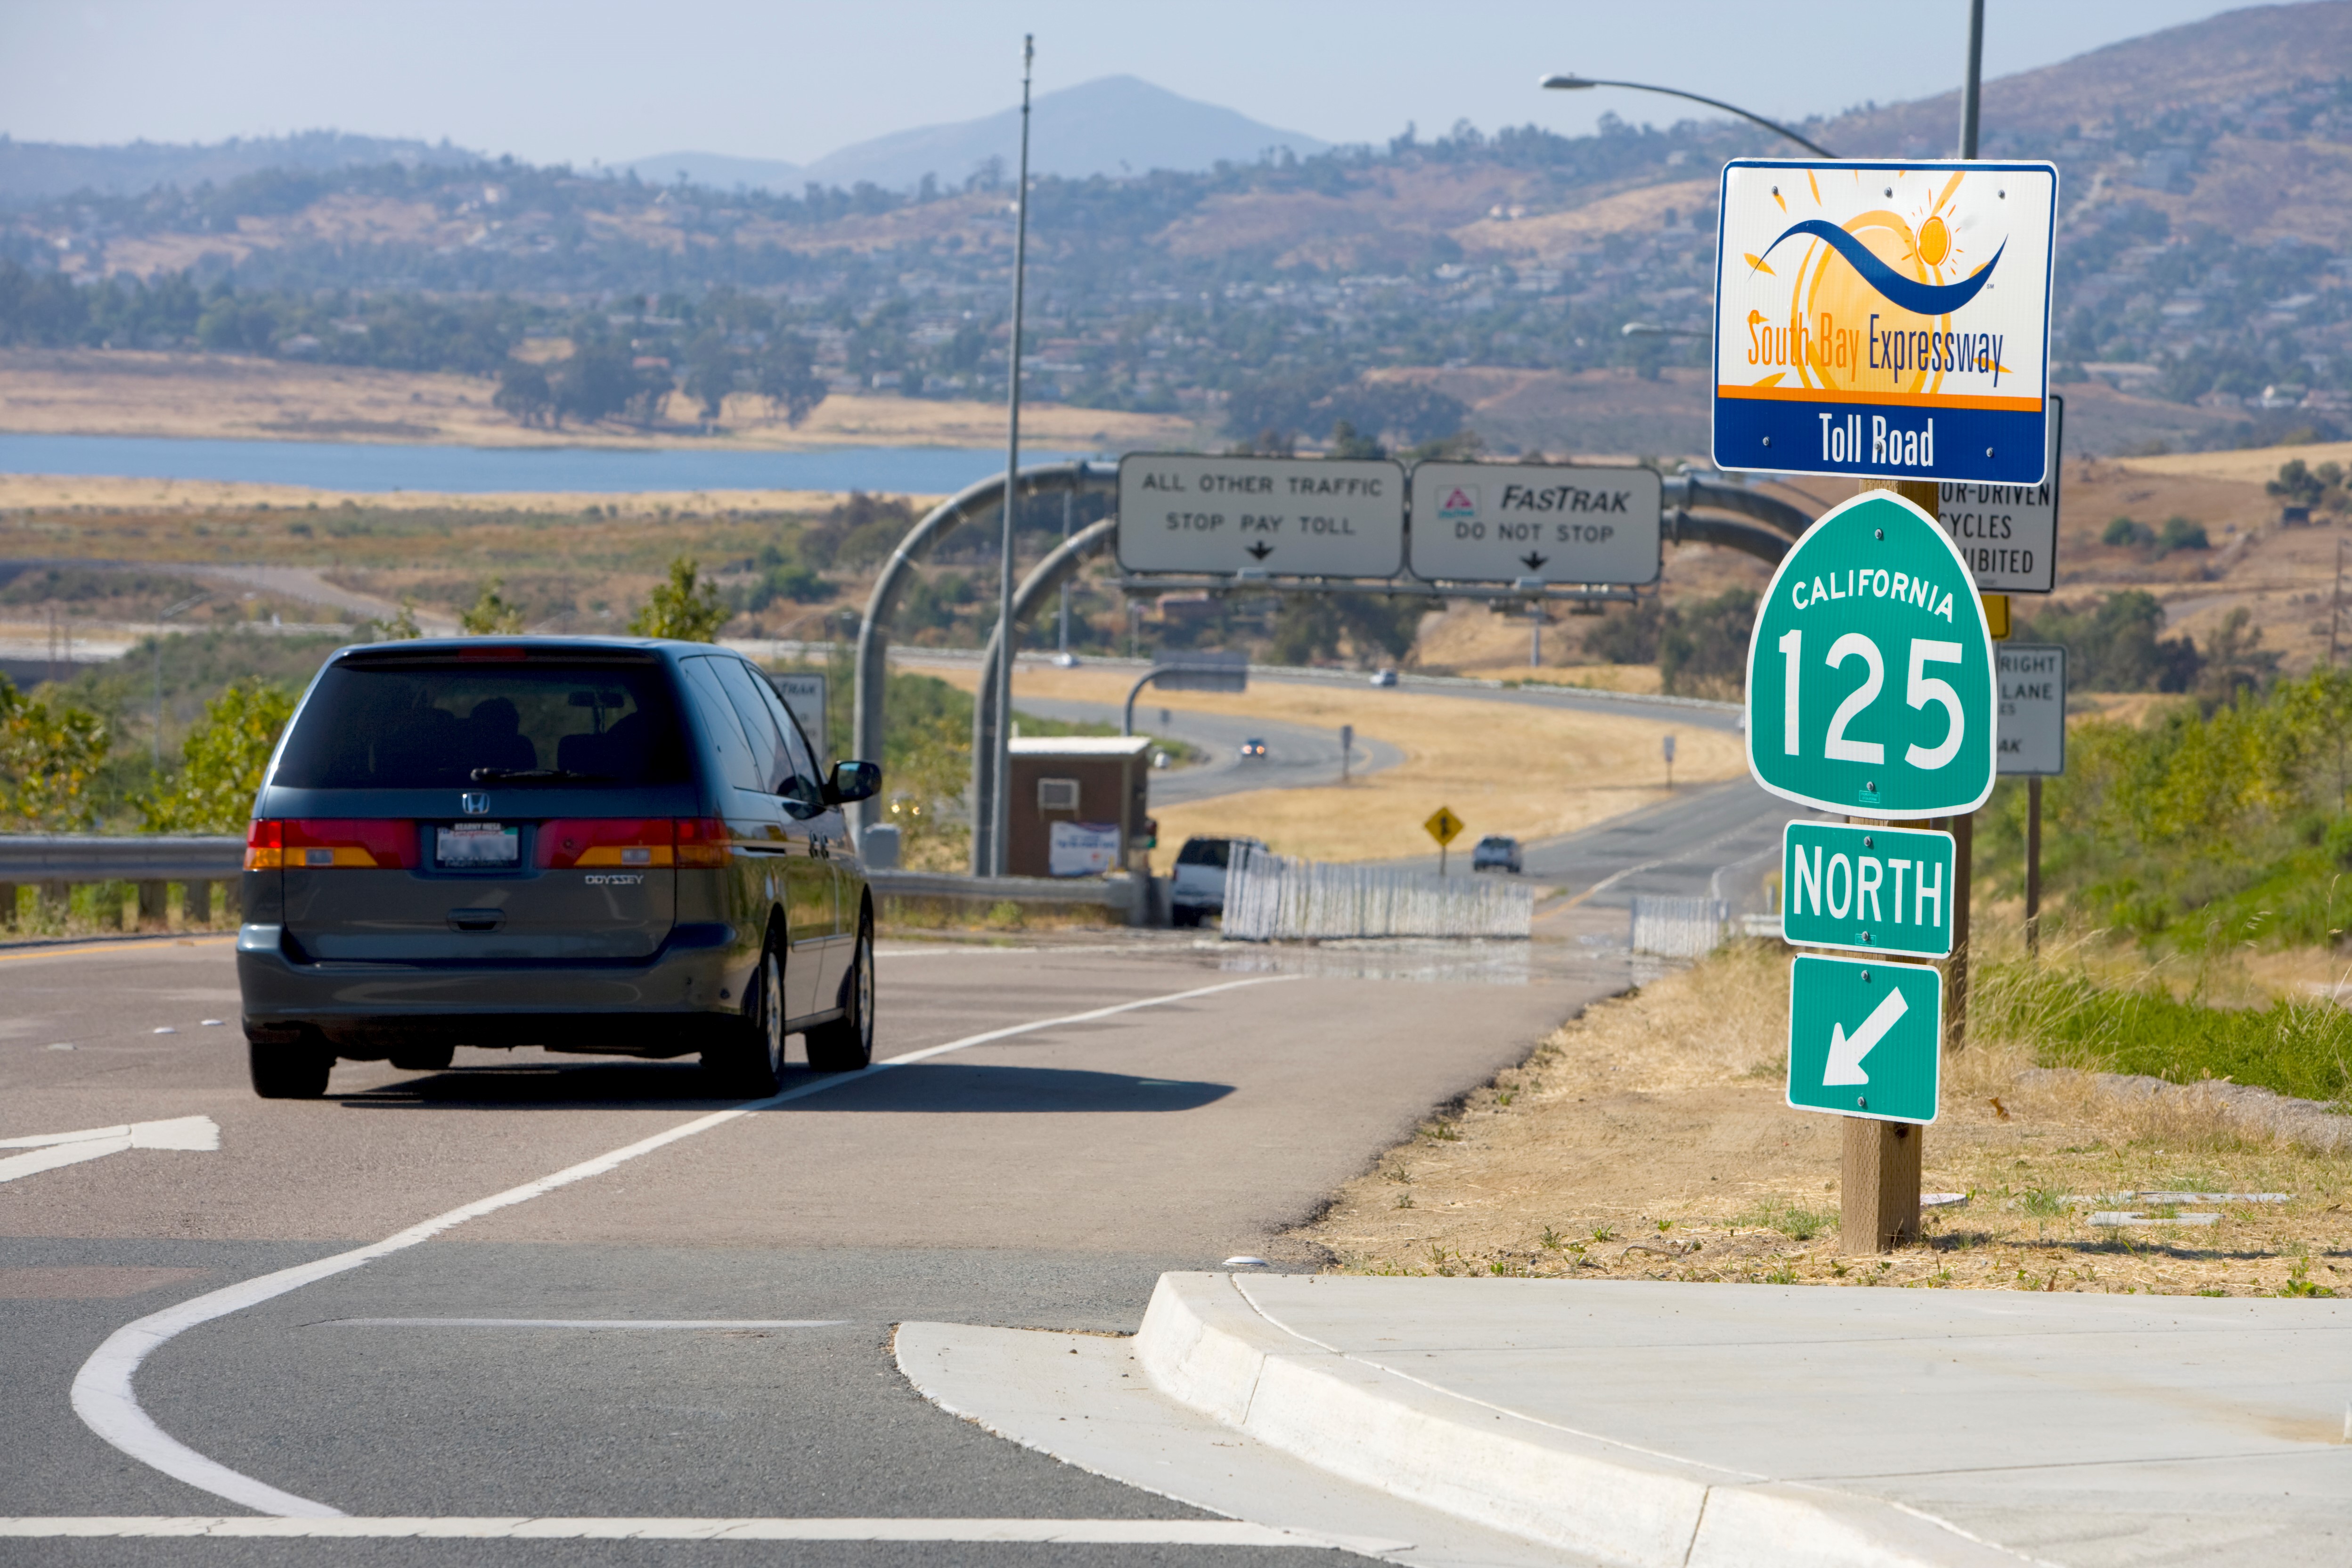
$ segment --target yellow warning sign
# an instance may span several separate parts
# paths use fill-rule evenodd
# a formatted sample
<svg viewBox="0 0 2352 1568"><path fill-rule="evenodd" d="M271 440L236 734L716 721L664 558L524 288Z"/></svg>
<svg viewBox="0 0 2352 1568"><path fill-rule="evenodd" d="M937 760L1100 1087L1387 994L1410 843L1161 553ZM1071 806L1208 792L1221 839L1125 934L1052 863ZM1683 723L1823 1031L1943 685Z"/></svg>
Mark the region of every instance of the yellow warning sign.
<svg viewBox="0 0 2352 1568"><path fill-rule="evenodd" d="M1424 824L1425 829L1441 847L1446 846L1462 832L1465 825L1446 807L1441 806Z"/></svg>

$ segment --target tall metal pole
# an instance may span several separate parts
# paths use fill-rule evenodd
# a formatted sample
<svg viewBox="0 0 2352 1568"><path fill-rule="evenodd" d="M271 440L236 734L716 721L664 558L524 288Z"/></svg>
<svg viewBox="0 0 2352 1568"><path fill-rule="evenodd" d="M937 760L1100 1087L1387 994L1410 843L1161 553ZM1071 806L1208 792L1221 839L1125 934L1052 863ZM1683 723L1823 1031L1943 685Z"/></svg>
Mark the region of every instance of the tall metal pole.
<svg viewBox="0 0 2352 1568"><path fill-rule="evenodd" d="M1984 13L1983 0L1970 0L1967 68L1962 92L1959 158L1973 161L1979 156L1979 111Z"/></svg>
<svg viewBox="0 0 2352 1568"><path fill-rule="evenodd" d="M1008 348L1008 452L1001 539L999 649L992 700L993 719L989 738L991 754L987 760L986 843L975 846L976 872L997 876L1007 875L1007 836L1009 832L1011 674L1016 651L1013 620L1015 538L1020 434L1021 367L1025 301L1025 258L1034 35L1024 35L1020 159L1017 190L1013 313Z"/></svg>

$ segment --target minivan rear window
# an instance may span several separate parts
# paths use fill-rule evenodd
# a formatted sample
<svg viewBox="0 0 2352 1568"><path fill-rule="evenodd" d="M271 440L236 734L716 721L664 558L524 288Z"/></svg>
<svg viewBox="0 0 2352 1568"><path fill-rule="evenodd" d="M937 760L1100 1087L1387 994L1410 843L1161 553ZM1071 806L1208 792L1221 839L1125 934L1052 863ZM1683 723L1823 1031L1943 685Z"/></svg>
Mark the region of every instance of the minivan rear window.
<svg viewBox="0 0 2352 1568"><path fill-rule="evenodd" d="M690 774L666 672L662 665L597 662L572 666L536 659L528 662L340 663L326 671L304 706L272 782L291 788L356 789L458 787L487 784L632 786L686 782Z"/></svg>

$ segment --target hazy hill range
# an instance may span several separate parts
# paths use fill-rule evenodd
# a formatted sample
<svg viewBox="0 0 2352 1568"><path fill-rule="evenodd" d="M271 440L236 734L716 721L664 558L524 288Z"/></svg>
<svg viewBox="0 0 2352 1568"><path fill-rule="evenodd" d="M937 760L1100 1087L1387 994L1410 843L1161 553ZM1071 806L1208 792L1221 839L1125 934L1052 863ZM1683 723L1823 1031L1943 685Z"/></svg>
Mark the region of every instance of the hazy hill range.
<svg viewBox="0 0 2352 1568"><path fill-rule="evenodd" d="M1156 171L1206 172L1221 161L1250 164L1284 151L1300 159L1328 151L1330 144L1299 132L1269 127L1234 110L1186 98L1130 75L1118 75L1042 94L1034 100L1032 164L1034 174L1068 179L1124 178ZM1017 109L967 121L911 129L847 146L805 165L697 153L665 154L625 165L646 180L673 180L682 169L691 182L723 190L744 188L792 194L807 183L848 188L865 182L888 190L915 191L927 177L938 186L959 190L976 176L992 184L1018 165L1019 113Z"/></svg>
<svg viewBox="0 0 2352 1568"><path fill-rule="evenodd" d="M222 184L268 170L293 169L320 171L383 163L462 165L478 163L481 154L448 144L353 135L331 131L316 131L281 137L235 139L215 145L181 145L139 142L125 145L95 147L16 141L0 134L0 205L22 205L87 191L110 196L135 196L163 185L190 190L205 184Z"/></svg>
<svg viewBox="0 0 2352 1568"><path fill-rule="evenodd" d="M1756 127L1708 120L1564 138L1532 127L1265 156L1286 134L1118 77L1040 100L1028 368L1037 395L1094 406L1195 415L1243 434L1322 439L1339 418L1411 440L1465 417L1498 447L1679 452L1704 448L1702 347L1621 334L1629 321L1699 325L1711 293L1716 171L1726 157L1787 150ZM0 281L0 342L232 349L347 363L491 370L528 337L621 337L639 358L677 365L759 333L713 289L758 294L830 385L946 398L995 395L1003 380L1011 222L1002 166L1003 117L877 139L809 166L796 195L499 163L276 168L204 189L52 201L0 218L0 262L24 270ZM2352 2L2237 11L1988 84L1984 152L2056 160L2063 188L2054 359L2078 395L2068 433L2079 450L2212 445L2352 426ZM1812 121L1805 132L1846 155L1948 156L1958 134L1954 95ZM185 275L194 285L167 310L130 302L83 311L35 281ZM1114 141L1098 118L1140 103L1134 141ZM436 310L466 323L425 332L399 325Z"/></svg>

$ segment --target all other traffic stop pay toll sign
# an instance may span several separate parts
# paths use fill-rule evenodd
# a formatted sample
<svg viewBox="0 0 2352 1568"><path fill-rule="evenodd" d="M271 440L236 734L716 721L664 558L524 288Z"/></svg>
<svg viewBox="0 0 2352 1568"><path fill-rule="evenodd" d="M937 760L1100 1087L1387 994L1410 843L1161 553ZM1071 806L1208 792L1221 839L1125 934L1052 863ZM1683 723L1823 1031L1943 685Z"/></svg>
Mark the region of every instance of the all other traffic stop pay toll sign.
<svg viewBox="0 0 2352 1568"><path fill-rule="evenodd" d="M1894 163L1735 160L1722 174L1715 338L1714 458L1722 468L2021 485L2041 482L2046 458L2044 409L2056 170L2051 163Z"/></svg>
<svg viewBox="0 0 2352 1568"><path fill-rule="evenodd" d="M1280 576L1393 576L1403 567L1405 475L1394 461L1130 454L1119 461L1118 554L1121 566L1131 572L1231 574L1248 570Z"/></svg>
<svg viewBox="0 0 2352 1568"><path fill-rule="evenodd" d="M1793 820L1783 828L1782 886L1784 940L1795 945L1929 957L1948 957L1952 948L1955 848L1950 833Z"/></svg>
<svg viewBox="0 0 2352 1568"><path fill-rule="evenodd" d="M1943 978L1939 970L1925 965L1798 954L1792 961L1786 1101L1791 1108L1923 1125L1936 1121L1938 1105Z"/></svg>
<svg viewBox="0 0 2352 1568"><path fill-rule="evenodd" d="M1841 503L1814 522L1777 568L1756 618L1748 663L1747 749L1752 775L1771 793L1822 811L1890 819L1911 819L1972 812L1990 796L1995 779L1995 701L1992 641L1971 575L1948 536L1919 508L1888 491L1871 491Z"/></svg>
<svg viewBox="0 0 2352 1568"><path fill-rule="evenodd" d="M1414 574L1428 580L1623 585L1654 584L1661 574L1662 479L1650 468L1430 462L1418 463L1412 471L1410 563Z"/></svg>

